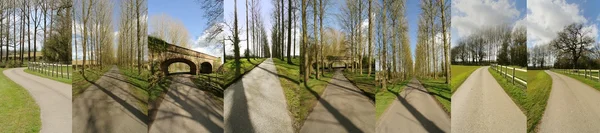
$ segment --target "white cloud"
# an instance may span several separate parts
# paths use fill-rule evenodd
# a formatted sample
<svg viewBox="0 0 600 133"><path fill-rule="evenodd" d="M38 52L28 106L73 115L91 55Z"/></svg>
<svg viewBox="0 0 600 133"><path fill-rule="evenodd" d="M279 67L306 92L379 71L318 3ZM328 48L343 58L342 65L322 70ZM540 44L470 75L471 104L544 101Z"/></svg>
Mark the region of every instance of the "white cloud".
<svg viewBox="0 0 600 133"><path fill-rule="evenodd" d="M564 0L527 0L528 9L527 20L528 41L528 45L533 45L544 44L549 42L557 36L557 32L561 31L564 27L572 23L587 23L588 21L583 15L583 10L580 10L578 5L574 3L568 3ZM593 25L587 25L584 29L592 31L591 35L595 38L598 34L597 26Z"/></svg>
<svg viewBox="0 0 600 133"><path fill-rule="evenodd" d="M503 24L512 23L519 19L520 13L516 8L514 1L504 0L453 0L452 3L452 29L456 29L459 38L467 36L471 34L477 30L485 26L491 26Z"/></svg>

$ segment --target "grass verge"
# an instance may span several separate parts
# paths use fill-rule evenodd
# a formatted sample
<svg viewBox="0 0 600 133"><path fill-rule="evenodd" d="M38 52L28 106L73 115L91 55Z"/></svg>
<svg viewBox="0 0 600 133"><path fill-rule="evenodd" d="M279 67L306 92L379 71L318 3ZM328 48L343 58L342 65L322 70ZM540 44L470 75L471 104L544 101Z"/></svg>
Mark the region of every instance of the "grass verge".
<svg viewBox="0 0 600 133"><path fill-rule="evenodd" d="M497 72L490 67L488 70L494 78L500 85L509 96L510 98L511 96L512 101L515 102L520 109L521 111L525 113L526 111L524 107L525 106L526 96L524 89L520 87L517 85L513 85L511 81L507 79L502 77L500 73Z"/></svg>
<svg viewBox="0 0 600 133"><path fill-rule="evenodd" d="M91 69L89 68L85 70L85 77L79 72L81 71L75 71L71 74L73 74L72 83L72 93L73 97L77 97L80 94L91 85L91 82L94 82L100 78L103 74L107 72L111 68L108 66L104 66L101 70L99 69ZM80 70L82 69L77 69Z"/></svg>
<svg viewBox="0 0 600 133"><path fill-rule="evenodd" d="M374 89L379 90L376 94L375 99L376 97L375 109L376 107L376 119L379 119L381 115L385 112L391 103L395 100L396 100L397 96L404 88L408 83L408 79L407 81L403 81L399 83L394 84L390 84L385 90L380 90L382 86L378 86Z"/></svg>
<svg viewBox="0 0 600 133"><path fill-rule="evenodd" d="M596 90L600 91L600 82L597 81L599 80L586 78L582 75L569 74L559 71L553 70L551 71L555 72L568 76L577 80L596 89ZM597 74L597 73L593 75L596 76ZM583 74L583 72L582 72L579 74Z"/></svg>
<svg viewBox="0 0 600 133"><path fill-rule="evenodd" d="M527 91L527 96L525 106L526 110L526 116L528 117L527 124L527 129L530 133L535 131L536 127L541 119L544 113L551 90L552 82L552 78L546 73L542 70L529 70L528 75L531 80L528 82Z"/></svg>
<svg viewBox="0 0 600 133"><path fill-rule="evenodd" d="M149 89L151 84L150 81L149 77L152 77L149 70L146 70L142 69L139 74L137 70L138 69L126 67L121 67L119 68L121 75L125 77L130 87L130 90L134 96L137 100L137 107L139 107L141 111L142 112L146 115L148 115L148 107Z"/></svg>
<svg viewBox="0 0 600 133"><path fill-rule="evenodd" d="M375 98L375 93L376 89L375 84L375 76L373 73L370 77L365 74L354 73L350 71L344 71L344 76L349 80L356 86L360 89L372 100L376 99Z"/></svg>
<svg viewBox="0 0 600 133"><path fill-rule="evenodd" d="M482 66L472 66L456 65L452 65L451 68L452 71L451 72L452 77L451 78L451 83L450 85L451 89L451 93L454 93L458 88L471 74L473 72L477 69L481 67Z"/></svg>
<svg viewBox="0 0 600 133"><path fill-rule="evenodd" d="M63 78L59 77L47 76L49 75L44 74L34 71L33 71L29 69L24 69L25 72L30 74L45 78L60 82L68 84L72 84L72 79Z"/></svg>
<svg viewBox="0 0 600 133"><path fill-rule="evenodd" d="M299 69L300 60L297 58L292 59L293 64L289 64L285 61L280 60L274 58L273 61L276 65L278 76L284 92L287 101L288 109L294 120L293 125L294 130L299 131L304 122L308 115L312 110L315 105L317 104L318 100L333 76L333 72L327 70L324 74L320 79L315 79L312 74L308 81L308 85L304 87L304 83L300 82Z"/></svg>
<svg viewBox="0 0 600 133"><path fill-rule="evenodd" d="M434 95L435 97L439 102L442 106L445 112L446 111L449 115L451 111L451 98L452 94L450 90L450 88L446 83L445 85L445 80L444 78L440 78L438 79L421 79L420 81L423 86L427 89L430 95Z"/></svg>
<svg viewBox="0 0 600 133"><path fill-rule="evenodd" d="M5 69L0 67L0 132L39 132L41 127L40 111L39 107L26 89L22 88L22 87L11 80L2 73Z"/></svg>

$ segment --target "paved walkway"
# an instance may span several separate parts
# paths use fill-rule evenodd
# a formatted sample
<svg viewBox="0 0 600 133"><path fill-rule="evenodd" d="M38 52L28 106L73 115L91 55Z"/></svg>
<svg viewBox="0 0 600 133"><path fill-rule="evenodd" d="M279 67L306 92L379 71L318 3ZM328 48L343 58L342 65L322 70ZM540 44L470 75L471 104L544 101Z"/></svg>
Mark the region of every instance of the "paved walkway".
<svg viewBox="0 0 600 133"><path fill-rule="evenodd" d="M29 94L33 97L40 108L41 125L41 133L71 133L71 127L72 121L71 112L72 90L70 85L44 78L29 74L23 71L26 68L14 68L3 71L4 75L9 78L16 83L20 85L24 88L28 90Z"/></svg>
<svg viewBox="0 0 600 133"><path fill-rule="evenodd" d="M554 133L577 132L581 133L586 132L600 132L600 91L596 90L585 84L577 80L564 75L549 71L545 71L552 77L552 87L546 108L539 127L539 132L550 133Z"/></svg>
<svg viewBox="0 0 600 133"><path fill-rule="evenodd" d="M280 83L277 75L277 71L272 59L267 59L257 67L250 71L239 80L227 88L224 93L224 113L225 127L224 131L227 133L250 133L254 132L261 133L293 133L291 116L288 112L286 100Z"/></svg>
<svg viewBox="0 0 600 133"><path fill-rule="evenodd" d="M335 73L329 84L326 88L321 98L308 116L301 129L300 133L356 133L360 132L371 133L375 132L375 106L373 101L372 101L347 79L342 75L341 68L335 72Z"/></svg>
<svg viewBox="0 0 600 133"><path fill-rule="evenodd" d="M380 118L378 122L377 133L424 133L433 132L437 133L444 132L450 132L450 119L446 112L442 108L421 84L418 80L413 78L400 94L395 101L393 101L386 111Z"/></svg>
<svg viewBox="0 0 600 133"><path fill-rule="evenodd" d="M223 104L215 101L204 91L198 88L191 79L191 75L186 74L184 75L175 75L171 76L173 79L170 85L169 90L158 109L155 119L149 130L150 133L214 133L223 133L223 117L222 113L223 109Z"/></svg>
<svg viewBox="0 0 600 133"><path fill-rule="evenodd" d="M128 84L123 76L119 74L119 70L115 65L111 69L77 97L73 101L73 126L72 131L76 133L86 133L90 132L99 133L144 133L149 131L146 123L148 118L136 105L139 100L132 95Z"/></svg>
<svg viewBox="0 0 600 133"><path fill-rule="evenodd" d="M451 113L451 132L460 133L478 133L501 132L522 133L526 132L526 118L524 114L500 86L488 70L489 67L481 67L474 71L465 81L452 96Z"/></svg>

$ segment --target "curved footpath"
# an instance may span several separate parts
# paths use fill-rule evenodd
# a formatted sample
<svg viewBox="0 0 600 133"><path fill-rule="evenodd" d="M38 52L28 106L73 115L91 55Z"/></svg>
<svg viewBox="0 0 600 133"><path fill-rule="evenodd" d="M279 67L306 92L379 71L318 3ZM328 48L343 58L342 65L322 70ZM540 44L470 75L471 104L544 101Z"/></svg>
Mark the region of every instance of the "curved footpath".
<svg viewBox="0 0 600 133"><path fill-rule="evenodd" d="M545 71L552 77L552 88L544 114L539 127L539 132L550 133L579 132L596 132L596 133L600 132L600 91L597 90L573 78L550 71Z"/></svg>
<svg viewBox="0 0 600 133"><path fill-rule="evenodd" d="M489 66L479 68L473 72L452 96L451 113L451 132L460 133L514 132L516 133L525 132L527 128L526 117L518 107L500 86L488 70Z"/></svg>
<svg viewBox="0 0 600 133"><path fill-rule="evenodd" d="M417 79L413 78L405 88L391 104L378 121L377 133L409 133L446 132L450 132L450 119L448 115L422 85Z"/></svg>
<svg viewBox="0 0 600 133"><path fill-rule="evenodd" d="M42 123L41 128L41 133L70 133L71 131L72 118L71 116L72 110L71 106L72 96L71 91L72 93L71 85L44 78L29 74L23 71L27 68L14 68L3 71L4 75L9 78L16 83L20 85L24 88L28 90L29 94L33 97L40 108L41 112L41 119Z"/></svg>
<svg viewBox="0 0 600 133"><path fill-rule="evenodd" d="M342 69L337 69L318 102L313 109L305 121L300 131L302 133L359 133L357 132L366 133L375 133L375 108L374 102L364 95L362 91L355 86L342 74Z"/></svg>
<svg viewBox="0 0 600 133"><path fill-rule="evenodd" d="M252 70L246 74L239 80L227 88L224 92L224 113L225 127L224 132L227 133L293 133L291 116L288 112L287 105L283 90L279 81L276 68L271 58L269 58Z"/></svg>
<svg viewBox="0 0 600 133"><path fill-rule="evenodd" d="M204 91L198 88L191 79L193 75L186 74L181 75L173 75L169 90L158 109L155 119L149 129L149 133L165 133L169 132L174 133L207 133L211 132L218 133L223 133L223 116L222 118L223 105L216 102Z"/></svg>
<svg viewBox="0 0 600 133"><path fill-rule="evenodd" d="M78 133L98 132L123 133L145 133L149 131L146 123L148 118L139 107L136 106L138 100L133 96L126 78L119 74L119 69L115 66L114 66L77 97L73 101L73 132Z"/></svg>

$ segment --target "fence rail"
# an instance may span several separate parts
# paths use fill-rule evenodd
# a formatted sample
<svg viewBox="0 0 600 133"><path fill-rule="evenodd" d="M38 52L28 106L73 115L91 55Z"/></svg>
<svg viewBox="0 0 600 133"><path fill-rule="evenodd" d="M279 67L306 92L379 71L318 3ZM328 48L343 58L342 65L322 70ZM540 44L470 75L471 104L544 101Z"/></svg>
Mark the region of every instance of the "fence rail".
<svg viewBox="0 0 600 133"><path fill-rule="evenodd" d="M553 69L559 72L564 72L562 73L577 75L584 76L584 78L589 79L598 79L599 83L600 81L600 70L584 69ZM592 74L595 73L597 74ZM582 72L583 70L583 74Z"/></svg>
<svg viewBox="0 0 600 133"><path fill-rule="evenodd" d="M512 81L512 85L513 84L517 83L526 87L527 85L527 81L525 81L525 79L520 78L516 76L515 77L516 71L527 72L527 70L526 69L522 69L511 67L494 64L492 64L492 69L500 73L503 77L508 79Z"/></svg>
<svg viewBox="0 0 600 133"><path fill-rule="evenodd" d="M30 62L28 63L28 67L27 69L49 76L62 78L71 79L72 77L71 72L72 72L70 64L58 64L42 62Z"/></svg>

